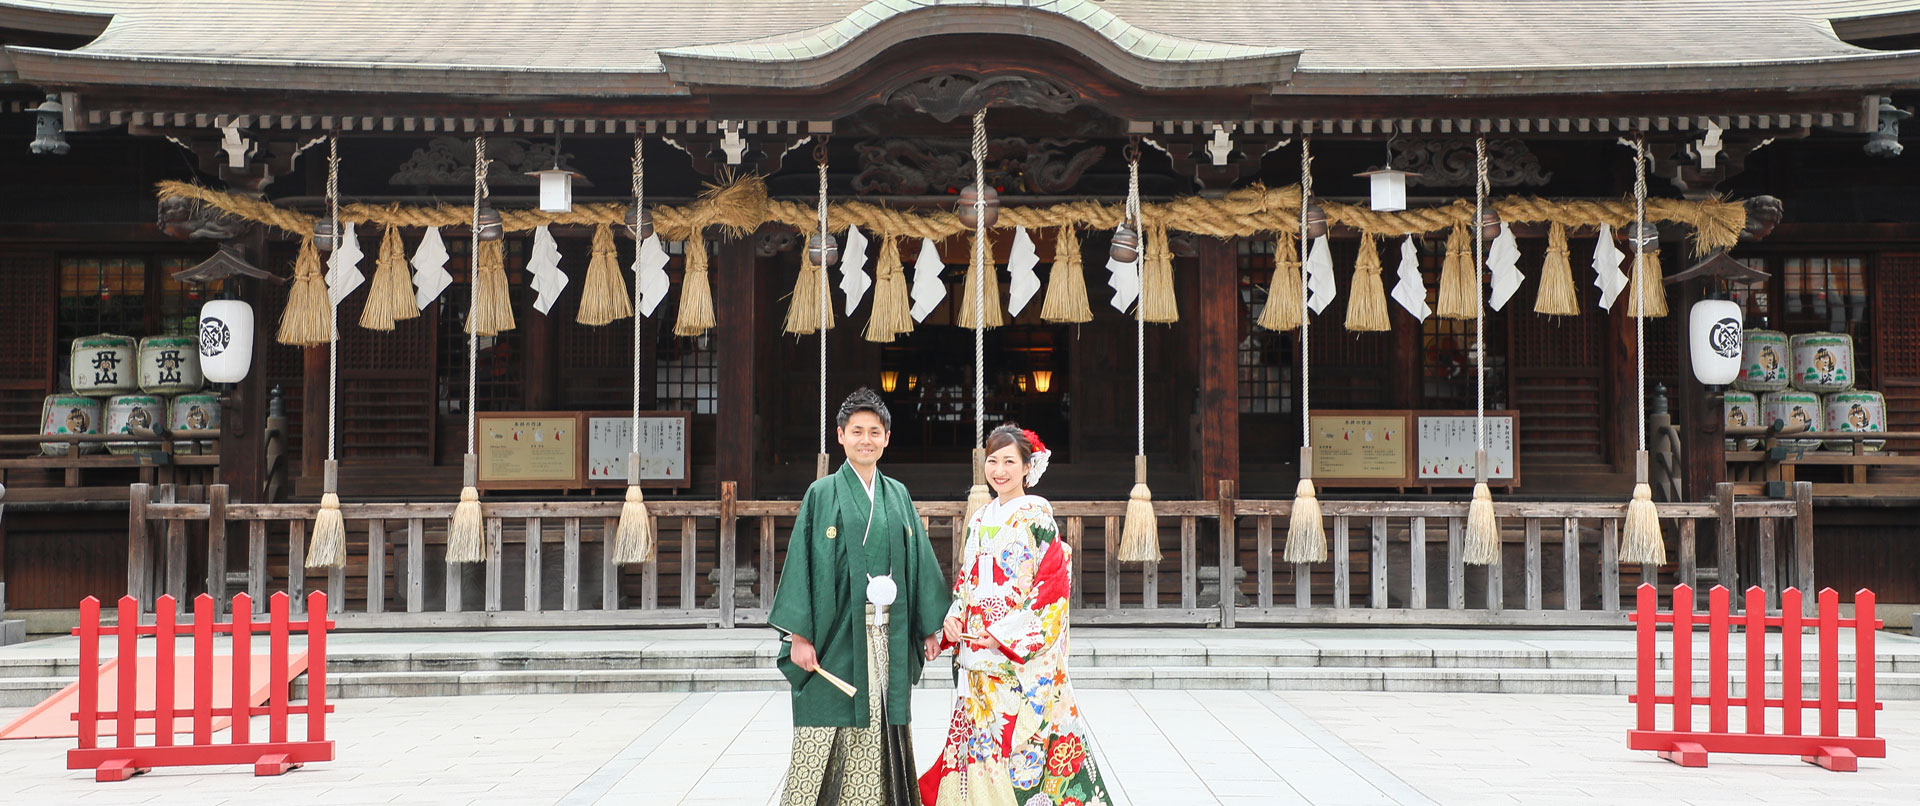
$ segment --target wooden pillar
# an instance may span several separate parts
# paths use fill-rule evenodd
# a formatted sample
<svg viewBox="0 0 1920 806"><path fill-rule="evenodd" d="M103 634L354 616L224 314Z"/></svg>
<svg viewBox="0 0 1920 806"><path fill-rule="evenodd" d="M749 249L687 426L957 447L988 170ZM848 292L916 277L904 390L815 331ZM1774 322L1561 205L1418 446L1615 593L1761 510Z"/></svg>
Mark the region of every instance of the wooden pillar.
<svg viewBox="0 0 1920 806"><path fill-rule="evenodd" d="M1683 500L1703 500L1726 476L1722 395L1713 393L1697 381L1691 365L1689 313L1694 303L1703 297L1701 280L1677 282L1678 304L1671 307L1670 317L1678 337L1678 406L1676 411L1680 429L1684 475Z"/></svg>
<svg viewBox="0 0 1920 806"><path fill-rule="evenodd" d="M756 329L764 324L759 321L756 240L751 236L719 242L712 266L716 326L714 332L718 374L716 430L716 469L721 482L735 482L737 498L756 499L755 458L759 453L759 424L754 386L756 371Z"/></svg>
<svg viewBox="0 0 1920 806"><path fill-rule="evenodd" d="M1199 459L1197 495L1212 498L1219 496L1223 482L1237 482L1240 474L1240 447L1237 367L1241 317L1235 242L1225 239L1195 238L1196 262L1192 286L1192 316L1184 318L1183 325L1192 329L1196 354L1193 365L1198 379Z"/></svg>
<svg viewBox="0 0 1920 806"><path fill-rule="evenodd" d="M557 339L555 318L528 310L516 311L517 325L525 331L526 346L520 358L523 363L525 381L523 401L528 410L543 411L553 409L557 395Z"/></svg>
<svg viewBox="0 0 1920 806"><path fill-rule="evenodd" d="M236 276L228 281L235 284L238 298L252 305L256 318L251 369L244 379L225 392L221 425L220 458L217 482L228 486L234 503L263 502L265 478L265 423L268 412L269 396L266 378L266 355L276 346L274 340L277 324L263 314L269 308L266 282ZM265 265L267 261L264 229L256 227L244 239L243 250L254 265Z"/></svg>
<svg viewBox="0 0 1920 806"><path fill-rule="evenodd" d="M328 368L327 346L301 348L303 356L302 437L301 462L298 477L316 479L321 476L327 453ZM297 492L300 488L296 482L293 487Z"/></svg>
<svg viewBox="0 0 1920 806"><path fill-rule="evenodd" d="M1637 449L1639 421L1636 373L1636 345L1633 319L1617 299L1613 309L1608 315L1610 325L1607 376L1610 419L1613 426L1612 443L1612 466L1617 473L1632 470Z"/></svg>

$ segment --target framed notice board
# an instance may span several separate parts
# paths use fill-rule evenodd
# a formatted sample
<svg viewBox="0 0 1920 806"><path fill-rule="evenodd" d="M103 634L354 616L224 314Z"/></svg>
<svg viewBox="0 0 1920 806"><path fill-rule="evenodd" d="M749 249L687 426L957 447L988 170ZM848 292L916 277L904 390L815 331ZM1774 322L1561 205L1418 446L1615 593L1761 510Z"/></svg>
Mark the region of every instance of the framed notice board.
<svg viewBox="0 0 1920 806"><path fill-rule="evenodd" d="M476 412L478 475L478 488L483 489L574 489L582 487L582 453L581 416L575 412Z"/></svg>
<svg viewBox="0 0 1920 806"><path fill-rule="evenodd" d="M686 488L691 486L690 469L690 435L691 411L643 412L639 415L641 468L641 486L645 488ZM625 486L627 482L627 460L632 447L633 412L608 411L582 413L585 438L584 475L587 486Z"/></svg>
<svg viewBox="0 0 1920 806"><path fill-rule="evenodd" d="M1416 486L1472 485L1475 479L1476 417L1473 411L1448 411L1444 412L1418 412L1416 419L1417 450ZM1517 411L1503 410L1486 412L1486 448L1488 456L1488 483L1496 487L1519 487L1521 479L1517 448Z"/></svg>
<svg viewBox="0 0 1920 806"><path fill-rule="evenodd" d="M1403 487L1409 485L1412 466L1410 411L1316 411L1311 416L1313 460L1312 475L1316 484L1326 486L1371 487Z"/></svg>

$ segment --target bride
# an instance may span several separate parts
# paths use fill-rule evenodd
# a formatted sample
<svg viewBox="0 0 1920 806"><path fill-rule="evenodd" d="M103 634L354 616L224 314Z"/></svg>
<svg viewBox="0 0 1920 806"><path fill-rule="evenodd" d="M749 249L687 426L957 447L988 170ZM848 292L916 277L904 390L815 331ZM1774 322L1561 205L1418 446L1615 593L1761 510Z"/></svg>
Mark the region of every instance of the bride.
<svg viewBox="0 0 1920 806"><path fill-rule="evenodd" d="M1025 490L1039 481L1050 455L1034 434L1007 423L987 437L984 474L996 497L970 519L960 567L955 571L955 601L944 624L944 640L957 645L960 671L957 699L945 744L936 763L919 780L926 806L1106 804L1110 798L1094 766L1067 671L1072 548L1061 539L1048 501Z"/></svg>

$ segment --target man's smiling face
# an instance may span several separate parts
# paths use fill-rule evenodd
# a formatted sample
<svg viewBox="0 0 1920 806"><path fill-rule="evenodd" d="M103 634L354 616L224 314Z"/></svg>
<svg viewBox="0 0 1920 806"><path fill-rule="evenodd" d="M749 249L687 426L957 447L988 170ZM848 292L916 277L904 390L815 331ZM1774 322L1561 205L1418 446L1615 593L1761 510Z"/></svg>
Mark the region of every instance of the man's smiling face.
<svg viewBox="0 0 1920 806"><path fill-rule="evenodd" d="M890 433L875 413L863 410L853 413L845 426L837 429L838 441L843 448L849 462L864 474L876 465L888 444Z"/></svg>

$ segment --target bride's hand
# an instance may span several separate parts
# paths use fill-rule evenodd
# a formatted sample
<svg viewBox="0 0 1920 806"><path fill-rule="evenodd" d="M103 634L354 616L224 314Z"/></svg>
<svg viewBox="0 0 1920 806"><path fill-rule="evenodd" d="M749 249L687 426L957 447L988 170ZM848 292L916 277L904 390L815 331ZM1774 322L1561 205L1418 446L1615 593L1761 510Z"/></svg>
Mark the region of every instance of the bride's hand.
<svg viewBox="0 0 1920 806"><path fill-rule="evenodd" d="M961 642L961 635L963 631L963 623L959 617L949 617L943 623L943 635L947 641L956 645Z"/></svg>
<svg viewBox="0 0 1920 806"><path fill-rule="evenodd" d="M980 640L971 644L978 649L985 651L993 651L1001 649L1003 645L999 640L990 634L982 635Z"/></svg>

